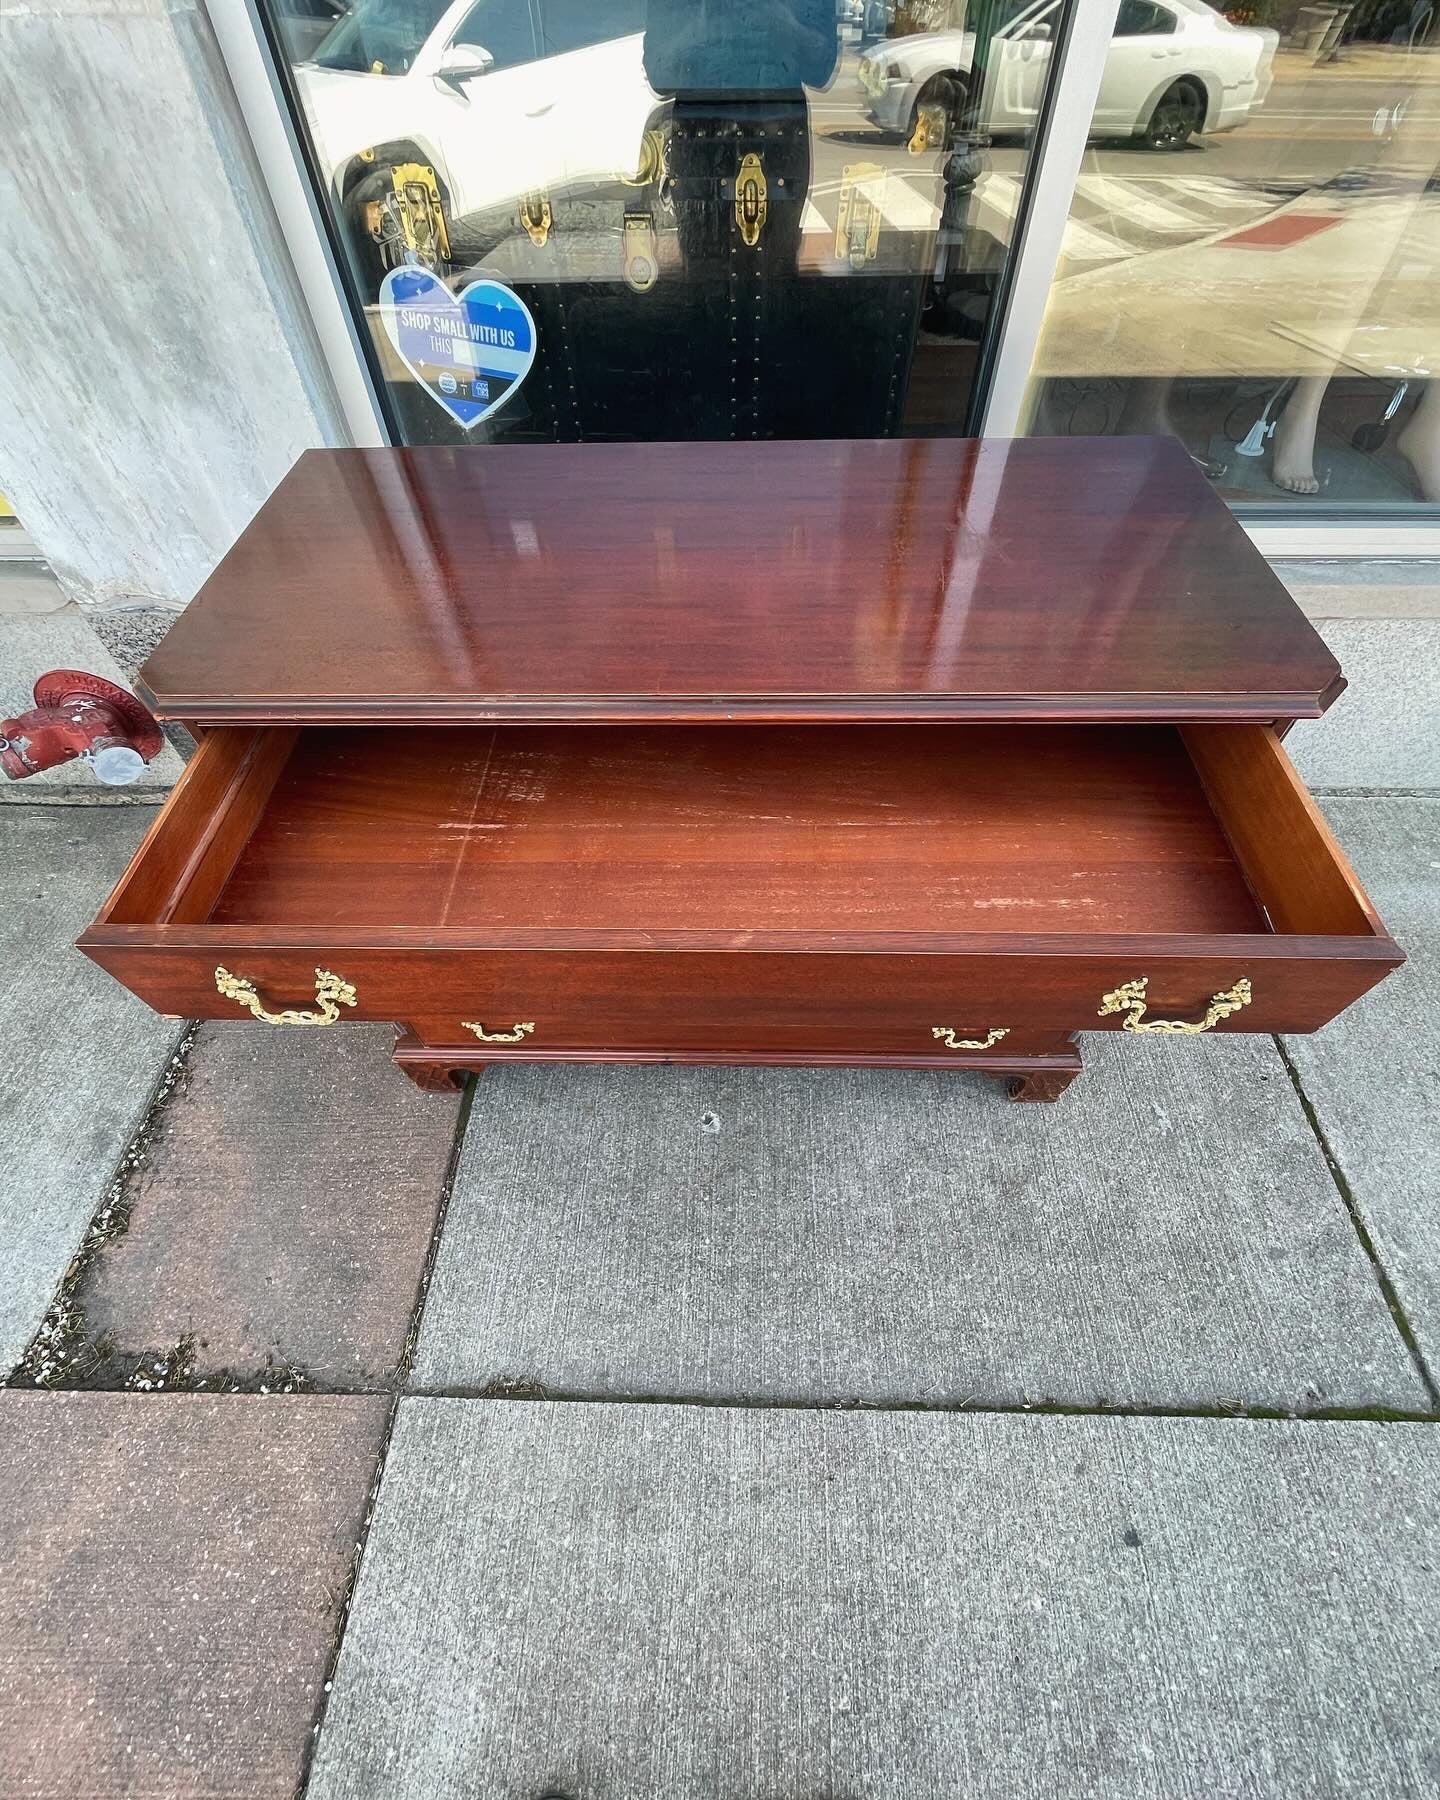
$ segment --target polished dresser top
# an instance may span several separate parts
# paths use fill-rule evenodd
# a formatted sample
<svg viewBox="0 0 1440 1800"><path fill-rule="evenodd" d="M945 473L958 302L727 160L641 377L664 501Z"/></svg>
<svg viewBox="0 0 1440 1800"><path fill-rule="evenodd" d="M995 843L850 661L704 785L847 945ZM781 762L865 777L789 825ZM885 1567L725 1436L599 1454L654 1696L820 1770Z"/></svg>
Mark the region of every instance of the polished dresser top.
<svg viewBox="0 0 1440 1800"><path fill-rule="evenodd" d="M1179 444L1163 437L641 444L310 451L295 465L146 665L141 684L161 714L199 723L875 719L1285 719L1318 715L1344 686L1335 660Z"/></svg>

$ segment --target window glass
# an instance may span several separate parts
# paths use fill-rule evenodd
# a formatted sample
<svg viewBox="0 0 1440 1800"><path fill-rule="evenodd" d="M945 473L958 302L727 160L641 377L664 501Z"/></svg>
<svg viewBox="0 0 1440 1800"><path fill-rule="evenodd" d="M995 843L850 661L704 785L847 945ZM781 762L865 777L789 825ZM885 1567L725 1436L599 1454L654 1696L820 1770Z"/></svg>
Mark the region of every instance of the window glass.
<svg viewBox="0 0 1440 1800"><path fill-rule="evenodd" d="M1168 433L1179 437L1228 502L1267 518L1412 509L1440 502L1440 390L1436 389L1437 297L1440 292L1440 37L1431 0L1360 0L1344 6L1251 0L1222 12L1192 0L1164 7L1123 0L1033 364L1027 428L1037 433ZM1169 14L1176 28L1161 39L1133 26L1136 12Z"/></svg>
<svg viewBox="0 0 1440 1800"><path fill-rule="evenodd" d="M358 0L314 49L314 61L321 69L395 77L405 75L447 11L447 0Z"/></svg>
<svg viewBox="0 0 1440 1800"><path fill-rule="evenodd" d="M1121 0L1115 27L1114 36L1124 37L1173 33L1177 27L1175 15L1148 0Z"/></svg>
<svg viewBox="0 0 1440 1800"><path fill-rule="evenodd" d="M483 49L491 60L488 73L494 74L530 61L537 54L528 0L475 0L455 32L452 41L457 46ZM466 104L473 103L473 98L467 95Z"/></svg>
<svg viewBox="0 0 1440 1800"><path fill-rule="evenodd" d="M1057 0L1000 0L996 18L996 29L1012 36L1019 35L1027 25L1042 21L1053 23L1058 10Z"/></svg>
<svg viewBox="0 0 1440 1800"><path fill-rule="evenodd" d="M645 24L646 8L643 0L549 0L539 12L542 55L559 54L642 31Z"/></svg>
<svg viewBox="0 0 1440 1800"><path fill-rule="evenodd" d="M311 8L329 0L261 0L351 286L356 318L399 442L449 442L958 434L973 425L972 395L1030 168L1030 143L1050 79L1060 0L478 0L361 0L317 42Z"/></svg>

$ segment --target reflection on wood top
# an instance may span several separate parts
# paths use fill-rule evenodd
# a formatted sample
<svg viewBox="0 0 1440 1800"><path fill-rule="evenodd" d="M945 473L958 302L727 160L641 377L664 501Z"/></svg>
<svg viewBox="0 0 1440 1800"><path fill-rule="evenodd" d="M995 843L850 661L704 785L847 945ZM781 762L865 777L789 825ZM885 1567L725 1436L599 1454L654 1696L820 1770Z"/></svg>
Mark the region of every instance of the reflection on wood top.
<svg viewBox="0 0 1440 1800"><path fill-rule="evenodd" d="M203 722L837 719L1291 718L1317 715L1344 686L1334 659L1176 441L1072 438L977 442L963 439L435 448L309 452L300 459L147 664L142 679L162 714Z"/></svg>

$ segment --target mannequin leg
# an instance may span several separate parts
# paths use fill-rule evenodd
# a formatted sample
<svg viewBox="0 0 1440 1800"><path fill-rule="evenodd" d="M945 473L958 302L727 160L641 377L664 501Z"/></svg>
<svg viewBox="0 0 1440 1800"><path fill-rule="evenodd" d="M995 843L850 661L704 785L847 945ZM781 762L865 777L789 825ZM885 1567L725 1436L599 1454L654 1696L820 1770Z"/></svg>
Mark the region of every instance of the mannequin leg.
<svg viewBox="0 0 1440 1800"><path fill-rule="evenodd" d="M1144 377L1128 383L1115 435L1175 435L1168 413L1168 401L1173 377Z"/></svg>
<svg viewBox="0 0 1440 1800"><path fill-rule="evenodd" d="M1410 418L1396 440L1396 446L1410 462L1422 495L1428 501L1440 500L1440 381L1425 382L1421 396Z"/></svg>
<svg viewBox="0 0 1440 1800"><path fill-rule="evenodd" d="M1314 472L1314 448L1320 408L1330 376L1306 376L1299 380L1276 427L1272 443L1272 480L1281 488L1297 494L1310 495L1318 492L1319 484Z"/></svg>

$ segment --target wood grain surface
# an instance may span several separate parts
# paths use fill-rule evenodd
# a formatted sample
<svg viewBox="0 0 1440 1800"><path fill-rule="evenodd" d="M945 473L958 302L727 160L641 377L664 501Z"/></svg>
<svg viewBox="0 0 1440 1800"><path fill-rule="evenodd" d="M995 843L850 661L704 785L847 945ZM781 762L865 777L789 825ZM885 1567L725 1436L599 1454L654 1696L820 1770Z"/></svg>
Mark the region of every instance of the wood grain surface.
<svg viewBox="0 0 1440 1800"><path fill-rule="evenodd" d="M1176 731L1166 726L875 726L425 729L397 733L315 729L303 732L210 917L218 924L429 926L440 930L491 927L906 932L1263 931L1264 923Z"/></svg>
<svg viewBox="0 0 1440 1800"><path fill-rule="evenodd" d="M206 723L813 719L1287 719L1317 715L1344 686L1335 660L1179 444L1159 437L460 447L306 452L145 666L143 683L161 714Z"/></svg>

